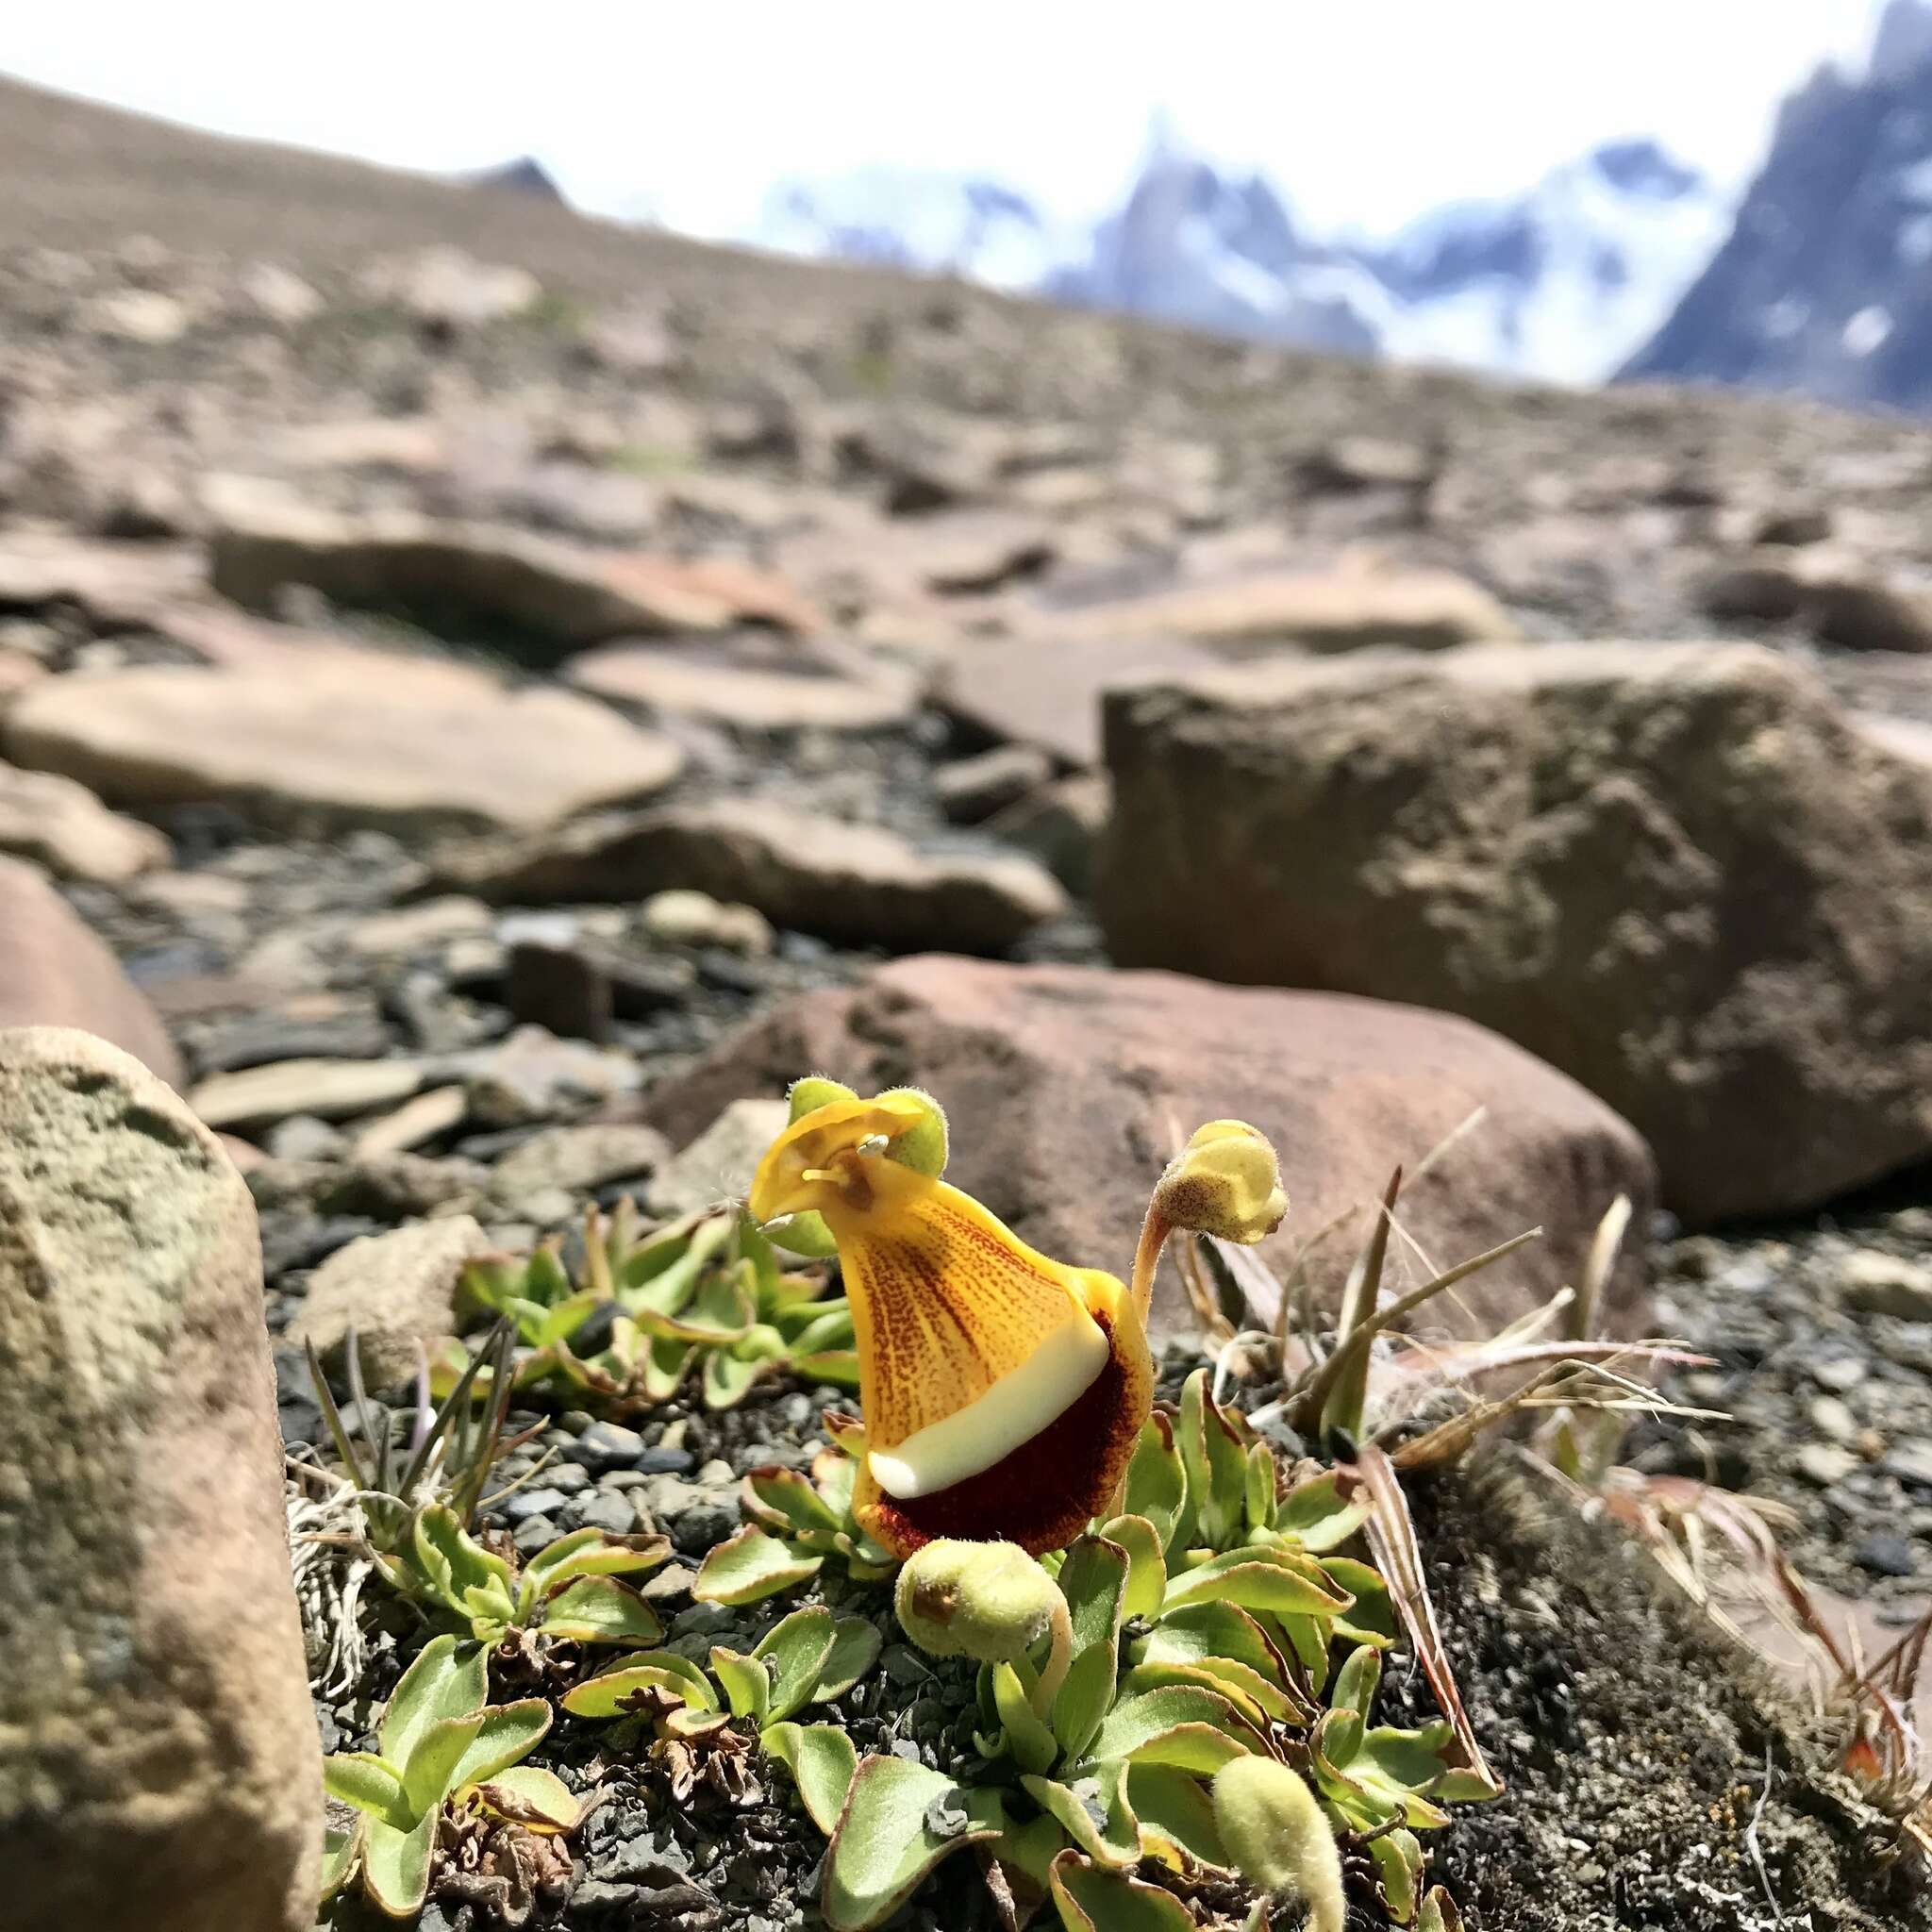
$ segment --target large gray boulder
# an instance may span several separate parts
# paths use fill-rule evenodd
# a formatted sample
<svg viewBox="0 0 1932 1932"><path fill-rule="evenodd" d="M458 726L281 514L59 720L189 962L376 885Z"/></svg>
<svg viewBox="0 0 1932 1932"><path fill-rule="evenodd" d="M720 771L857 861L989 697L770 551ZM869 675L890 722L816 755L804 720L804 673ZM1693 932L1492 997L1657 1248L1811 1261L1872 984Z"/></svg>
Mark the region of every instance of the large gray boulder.
<svg viewBox="0 0 1932 1932"><path fill-rule="evenodd" d="M1371 993L1462 1013L1509 1036L1600 1094L1644 1133L1658 1157L1666 1200L1692 1222L1804 1209L1932 1153L1932 770L1857 728L1806 669L1756 645L1603 643L1420 654L1378 651L1339 662L1257 665L1110 698L1106 739L1115 800L1098 899L1108 943L1121 964L1181 966L1224 979Z"/></svg>
<svg viewBox="0 0 1932 1932"><path fill-rule="evenodd" d="M151 1073L107 1042L75 1030L30 1028L0 1032L0 1921L39 1932L303 1932L314 1920L322 1814L319 1750L286 1546L275 1391L262 1314L261 1263L250 1195L215 1140Z"/></svg>

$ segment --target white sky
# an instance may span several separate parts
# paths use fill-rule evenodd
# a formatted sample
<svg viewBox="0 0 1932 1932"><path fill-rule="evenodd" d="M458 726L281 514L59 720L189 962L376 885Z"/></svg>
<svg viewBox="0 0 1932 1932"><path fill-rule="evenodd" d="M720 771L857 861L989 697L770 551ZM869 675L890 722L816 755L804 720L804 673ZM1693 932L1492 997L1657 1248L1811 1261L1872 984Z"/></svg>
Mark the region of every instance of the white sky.
<svg viewBox="0 0 1932 1932"><path fill-rule="evenodd" d="M1053 214L1091 216L1125 186L1157 110L1191 143L1227 162L1262 168L1314 226L1383 229L1446 199L1519 192L1550 165L1620 134L1648 132L1726 183L1741 181L1761 151L1777 100L1824 56L1856 57L1867 42L1875 0L981 0L938 8L908 0L342 0L289 8L263 0L58 0L0 7L0 71L207 126L431 170L475 167L534 152L578 204L603 213L651 213L702 234L741 231L774 177L834 174L876 161L993 175L1031 193Z"/></svg>

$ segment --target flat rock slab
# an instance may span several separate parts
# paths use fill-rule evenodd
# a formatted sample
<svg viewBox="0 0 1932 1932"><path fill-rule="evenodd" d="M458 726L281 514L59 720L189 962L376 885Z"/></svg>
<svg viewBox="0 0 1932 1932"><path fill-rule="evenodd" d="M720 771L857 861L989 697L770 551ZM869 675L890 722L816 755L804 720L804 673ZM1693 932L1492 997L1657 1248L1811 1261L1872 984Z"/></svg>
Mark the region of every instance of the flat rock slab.
<svg viewBox="0 0 1932 1932"><path fill-rule="evenodd" d="M1108 750L1115 798L1097 896L1111 952L1123 964L1180 966L1231 981L1341 989L1458 1011L1506 1033L1597 1091L1642 1131L1658 1156L1666 1200L1690 1222L1805 1210L1932 1152L1932 766L1874 741L1801 666L1755 645L1601 643L1437 654L1373 653L1341 662L1259 665L1108 700Z"/></svg>
<svg viewBox="0 0 1932 1932"><path fill-rule="evenodd" d="M999 741L1037 745L1069 765L1084 767L1099 763L1102 754L1102 700L1108 690L1218 668L1224 660L1206 647L1176 637L1073 638L1046 640L1028 638L962 641L941 673L934 695L941 708L975 732Z"/></svg>
<svg viewBox="0 0 1932 1932"><path fill-rule="evenodd" d="M21 861L0 857L0 1028L38 1025L75 1027L96 1035L138 1058L167 1082L178 1085L183 1077L179 1057L162 1023L143 994L129 980L109 948L82 922L39 869Z"/></svg>
<svg viewBox="0 0 1932 1932"><path fill-rule="evenodd" d="M1253 1121L1278 1147L1292 1210L1265 1255L1278 1268L1335 1216L1353 1213L1350 1228L1308 1255L1311 1278L1331 1302L1393 1166L1416 1164L1481 1106L1488 1115L1403 1196L1402 1224L1442 1266L1539 1224L1547 1237L1457 1291L1483 1324L1513 1320L1576 1277L1592 1231L1618 1191L1632 1196L1640 1228L1655 1195L1652 1164L1634 1130L1572 1081L1494 1034L1453 1017L1348 996L1225 988L1164 973L1110 973L1077 967L1015 967L925 956L891 962L852 988L805 995L762 1017L649 1098L647 1112L675 1141L698 1133L733 1099L775 1096L804 1072L824 1073L867 1092L908 1082L930 1090L948 1110L954 1155L947 1177L978 1197L1047 1255L1126 1274L1149 1192L1166 1158L1197 1124L1224 1116ZM1644 1307L1636 1263L1625 1263L1607 1298L1609 1327L1625 1334L1641 1330ZM1158 1326L1189 1333L1193 1317L1171 1277L1157 1302ZM1419 1283L1413 1263L1398 1259L1395 1272Z"/></svg>
<svg viewBox="0 0 1932 1932"><path fill-rule="evenodd" d="M1221 645L1291 642L1315 651L1343 651L1378 643L1431 650L1474 641L1511 641L1521 635L1516 623L1488 591L1452 573L1430 570L1348 569L1332 571L1268 571L1177 583L1139 596L1057 613L1052 621L1058 635L1072 638L1178 637Z"/></svg>
<svg viewBox="0 0 1932 1932"><path fill-rule="evenodd" d="M213 1128L231 1129L263 1125L301 1114L330 1121L347 1119L395 1104L416 1093L424 1084L424 1069L416 1062L401 1059L334 1059L314 1058L284 1060L216 1074L197 1084L189 1097L196 1115Z"/></svg>
<svg viewBox="0 0 1932 1932"><path fill-rule="evenodd" d="M0 1856L9 1925L201 1932L216 1926L302 1932L312 1924L323 1815L319 1746L288 1558L275 1385L263 1321L261 1261L250 1195L218 1143L147 1069L100 1040L61 1028L0 1031Z"/></svg>
<svg viewBox="0 0 1932 1932"><path fill-rule="evenodd" d="M24 691L0 721L0 749L17 764L69 775L112 803L144 806L222 801L298 831L369 824L403 831L537 827L581 811L651 796L675 779L684 762L678 748L589 699L558 690L512 690L479 670L454 662L340 647L309 654L278 651L231 668L153 667L46 679Z"/></svg>
<svg viewBox="0 0 1932 1932"><path fill-rule="evenodd" d="M1065 892L1043 868L1017 855L927 851L881 827L852 824L762 801L739 799L705 806L585 821L531 840L482 841L445 849L438 862L441 883L496 903L531 904L633 900L683 887L755 908L774 924L856 944L997 954L1066 908Z"/></svg>
<svg viewBox="0 0 1932 1932"><path fill-rule="evenodd" d="M468 1214L454 1214L350 1241L328 1257L313 1274L288 1338L296 1344L311 1343L332 1377L345 1368L346 1341L353 1331L364 1384L373 1393L396 1389L414 1378L423 1352L455 1333L457 1289L463 1267L491 1251L480 1224Z"/></svg>
<svg viewBox="0 0 1932 1932"><path fill-rule="evenodd" d="M0 763L0 851L40 863L59 877L100 884L118 884L171 862L172 847L166 836L150 826L108 810L84 787L55 774L25 771Z"/></svg>
<svg viewBox="0 0 1932 1932"><path fill-rule="evenodd" d="M854 655L740 638L708 644L617 643L574 657L564 673L571 682L604 698L752 731L871 731L903 725L915 715L921 699L918 683Z"/></svg>
<svg viewBox="0 0 1932 1932"><path fill-rule="evenodd" d="M104 630L150 623L175 604L206 594L207 566L199 546L97 541L57 532L19 531L0 538L0 611L32 611L63 605L80 609L96 628Z"/></svg>
<svg viewBox="0 0 1932 1932"><path fill-rule="evenodd" d="M721 630L746 622L803 632L822 627L816 608L783 580L734 560L695 561L623 552L604 553L498 526L427 519L408 511L353 517L272 497L227 501L209 542L213 588L243 606L268 608L287 584L308 585L340 605L410 612L436 628L463 634L480 625L496 635L525 662L547 665L575 648L638 633Z"/></svg>

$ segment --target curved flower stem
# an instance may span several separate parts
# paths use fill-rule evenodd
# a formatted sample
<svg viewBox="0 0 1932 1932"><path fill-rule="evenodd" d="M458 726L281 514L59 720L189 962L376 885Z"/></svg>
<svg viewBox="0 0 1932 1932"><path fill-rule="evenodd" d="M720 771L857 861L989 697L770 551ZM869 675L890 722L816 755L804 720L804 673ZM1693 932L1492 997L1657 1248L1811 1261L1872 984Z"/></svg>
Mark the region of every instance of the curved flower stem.
<svg viewBox="0 0 1932 1932"><path fill-rule="evenodd" d="M1048 1659L1036 1683L1032 1700L1035 1714L1045 1723L1073 1661L1073 1636L1070 1611L1063 1597L1059 1597L1051 1614L1050 1625L1051 1648Z"/></svg>
<svg viewBox="0 0 1932 1932"><path fill-rule="evenodd" d="M1151 1202L1142 1225L1134 1261L1130 1287L1143 1327L1148 1322L1156 1271L1166 1242L1173 1229L1172 1224Z"/></svg>

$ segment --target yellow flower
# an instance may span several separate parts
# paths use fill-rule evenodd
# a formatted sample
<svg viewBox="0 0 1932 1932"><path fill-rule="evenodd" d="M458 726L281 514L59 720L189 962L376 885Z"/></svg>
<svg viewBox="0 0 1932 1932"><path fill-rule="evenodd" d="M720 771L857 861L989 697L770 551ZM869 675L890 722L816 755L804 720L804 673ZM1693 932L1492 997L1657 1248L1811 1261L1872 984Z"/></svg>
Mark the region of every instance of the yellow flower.
<svg viewBox="0 0 1932 1932"><path fill-rule="evenodd" d="M1025 1244L974 1199L937 1178L945 1145L942 1115L928 1097L904 1091L866 1100L817 1080L799 1098L844 1093L800 1114L766 1153L753 1182L749 1210L758 1222L818 1215L837 1247L855 1328L866 1442L853 1507L863 1528L902 1557L936 1538L1005 1539L1034 1554L1066 1545L1113 1499L1152 1402L1152 1364L1136 1301L1114 1275L1055 1262Z"/></svg>

